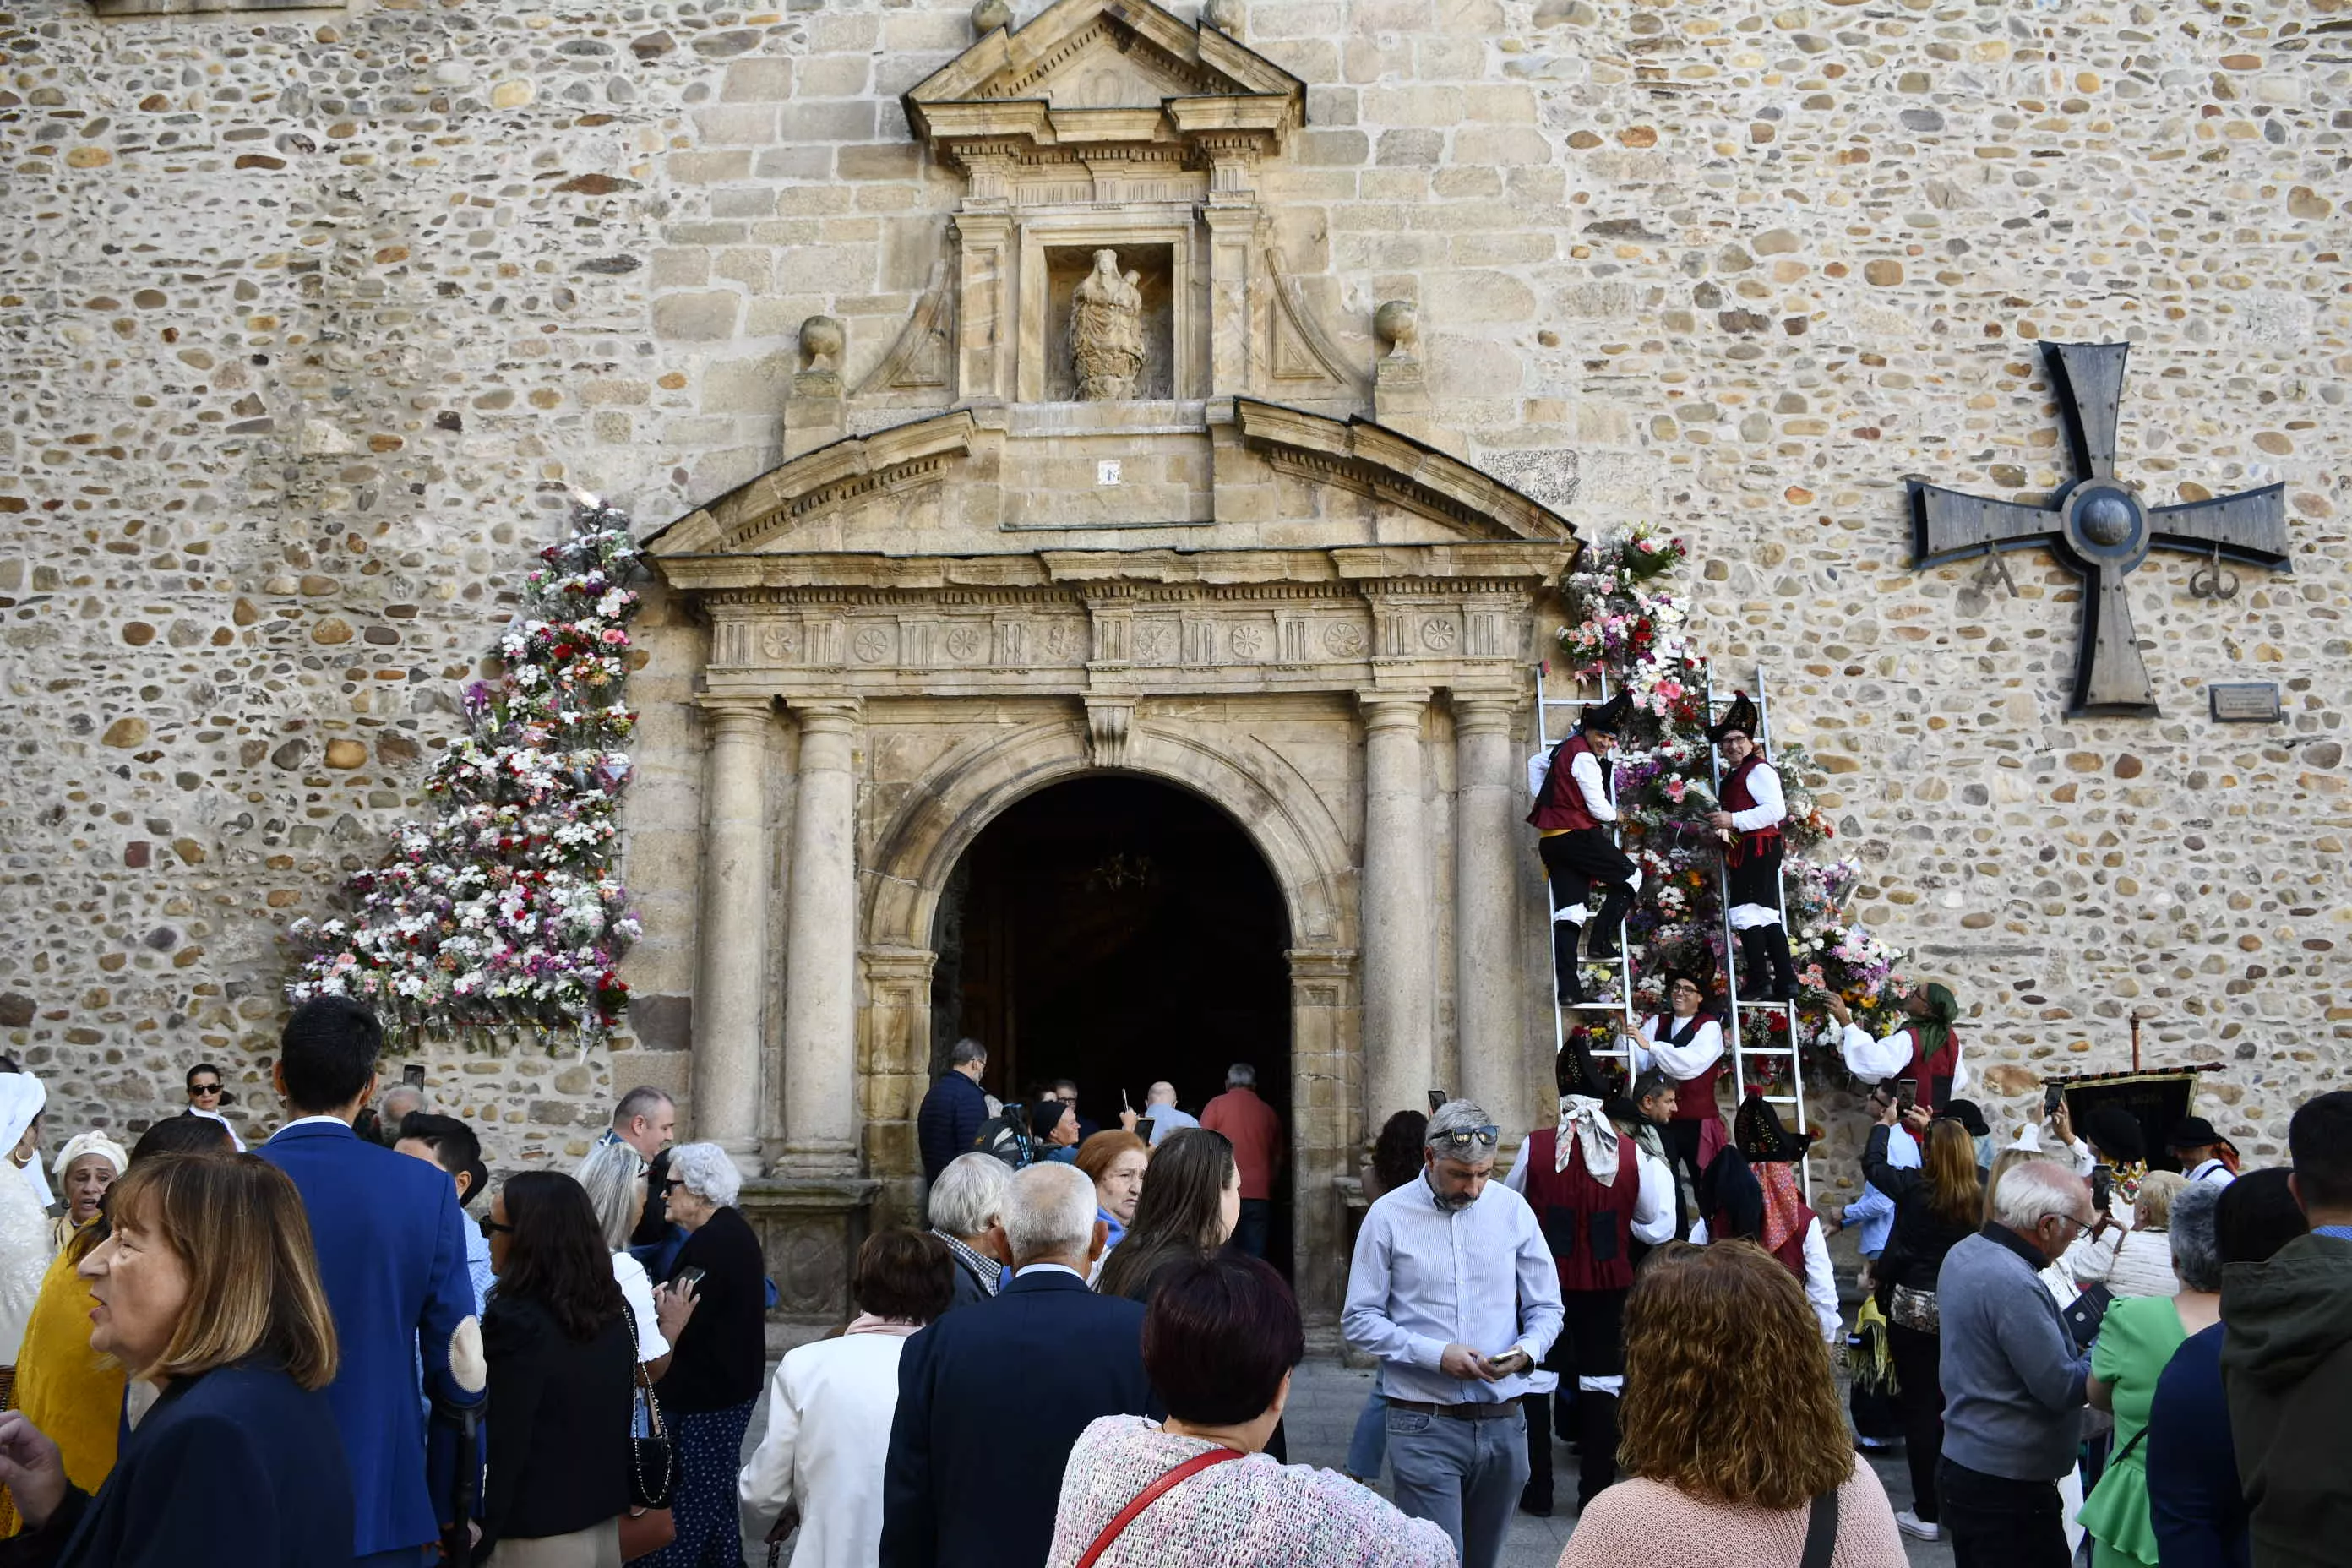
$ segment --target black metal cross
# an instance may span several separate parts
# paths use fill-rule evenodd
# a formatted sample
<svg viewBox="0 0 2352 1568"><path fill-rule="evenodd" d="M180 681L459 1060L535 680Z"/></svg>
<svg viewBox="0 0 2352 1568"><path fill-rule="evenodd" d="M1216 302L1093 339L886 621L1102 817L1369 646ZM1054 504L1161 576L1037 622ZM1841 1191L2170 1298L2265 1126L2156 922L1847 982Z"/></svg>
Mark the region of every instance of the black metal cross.
<svg viewBox="0 0 2352 1568"><path fill-rule="evenodd" d="M2154 547L2178 550L2291 572L2283 483L2178 506L2149 509L2114 475L2118 408L2128 344L2044 343L2046 365L2065 424L2078 476L2042 507L1973 496L1910 479L1916 570L1991 552L2048 546L2084 579L2082 629L2069 715L2158 716L2158 710L2131 621L2125 579Z"/></svg>

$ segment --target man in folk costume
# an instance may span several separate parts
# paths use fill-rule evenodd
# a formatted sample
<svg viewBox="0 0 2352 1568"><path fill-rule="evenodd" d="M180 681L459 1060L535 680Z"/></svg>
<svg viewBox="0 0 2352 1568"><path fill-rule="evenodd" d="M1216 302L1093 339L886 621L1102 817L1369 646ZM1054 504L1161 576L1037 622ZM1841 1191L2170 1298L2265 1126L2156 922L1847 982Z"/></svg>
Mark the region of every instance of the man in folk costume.
<svg viewBox="0 0 2352 1568"><path fill-rule="evenodd" d="M1631 693L1622 690L1605 703L1582 707L1578 729L1548 755L1539 752L1528 761L1528 783L1535 804L1527 820L1539 831L1538 849L1549 877L1553 911L1557 994L1562 1004L1580 1004L1585 1000L1578 970L1578 947L1587 919L1586 900L1596 881L1607 889L1589 954L1596 961L1619 957L1618 934L1643 878L1633 862L1612 842L1607 826L1619 818L1612 797L1609 757L1632 708ZM1564 922L1572 928L1564 934L1556 928Z"/></svg>
<svg viewBox="0 0 2352 1568"><path fill-rule="evenodd" d="M1705 1007L1706 989L1697 974L1678 971L1668 975L1666 995L1670 1012L1645 1017L1636 1033L1620 1031L1627 1049L1630 1069L1636 1075L1655 1068L1675 1083L1675 1110L1660 1129L1669 1160L1679 1179L1695 1189L1700 1174L1727 1140L1717 1097L1717 1085L1724 1069L1724 1032L1720 1023Z"/></svg>
<svg viewBox="0 0 2352 1568"><path fill-rule="evenodd" d="M1842 1314L1822 1224L1804 1201L1796 1169L1819 1133L1788 1133L1770 1103L1752 1089L1737 1110L1734 1142L1709 1170L1707 1186L1714 1202L1694 1242L1736 1237L1753 1241L1777 1258L1800 1279L1827 1343L1835 1346L1844 1338Z"/></svg>
<svg viewBox="0 0 2352 1568"><path fill-rule="evenodd" d="M1780 871L1783 857L1782 824L1789 816L1779 775L1754 743L1759 715L1746 693L1738 693L1721 721L1706 731L1727 765L1718 786L1718 808L1707 819L1724 841L1729 925L1738 934L1745 962L1746 994L1750 1001L1786 1002L1797 998L1798 984L1780 908Z"/></svg>
<svg viewBox="0 0 2352 1568"><path fill-rule="evenodd" d="M1851 1009L1841 996L1831 994L1826 1008L1843 1030L1841 1050L1849 1070L1864 1082L1883 1084L1902 1077L1916 1080L1916 1103L1935 1113L1966 1088L1968 1081L1959 1034L1953 1026L1959 1012L1954 994L1941 984L1922 983L1903 995L1903 1005L1911 1021L1890 1035L1876 1040L1853 1019Z"/></svg>
<svg viewBox="0 0 2352 1568"><path fill-rule="evenodd" d="M1623 1382L1623 1307L1633 1279L1633 1248L1674 1238L1676 1208L1671 1171L1613 1125L1600 1094L1571 1091L1601 1087L1580 1046L1572 1065L1578 1079L1560 1097L1558 1124L1530 1131L1506 1182L1529 1203L1555 1260L1562 1295L1564 1328L1546 1364L1576 1379L1575 1409L1580 1451L1579 1509L1616 1479L1618 1406ZM1520 1506L1539 1515L1550 1512L1550 1395L1527 1396L1531 1475Z"/></svg>

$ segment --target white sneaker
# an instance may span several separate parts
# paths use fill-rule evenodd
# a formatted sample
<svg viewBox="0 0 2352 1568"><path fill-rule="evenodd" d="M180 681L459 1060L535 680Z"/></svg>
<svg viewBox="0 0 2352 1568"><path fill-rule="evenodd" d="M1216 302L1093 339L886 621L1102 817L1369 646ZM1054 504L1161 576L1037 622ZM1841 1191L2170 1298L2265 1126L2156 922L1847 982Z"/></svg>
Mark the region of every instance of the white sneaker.
<svg viewBox="0 0 2352 1568"><path fill-rule="evenodd" d="M1904 1533L1924 1541L1934 1542L1940 1539L1940 1526L1937 1522L1922 1521L1912 1510L1900 1510L1895 1515L1898 1529Z"/></svg>

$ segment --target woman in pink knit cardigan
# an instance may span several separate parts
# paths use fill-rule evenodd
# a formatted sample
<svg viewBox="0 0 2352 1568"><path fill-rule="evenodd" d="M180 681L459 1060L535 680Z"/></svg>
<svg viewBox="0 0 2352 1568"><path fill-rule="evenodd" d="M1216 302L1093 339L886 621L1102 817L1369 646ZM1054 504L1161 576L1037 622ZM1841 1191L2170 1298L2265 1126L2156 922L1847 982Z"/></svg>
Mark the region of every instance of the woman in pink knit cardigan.
<svg viewBox="0 0 2352 1568"><path fill-rule="evenodd" d="M1629 1478L1608 1489L1585 1508L1559 1561L1560 1568L1688 1568L1694 1563L1798 1564L1803 1557L1815 1500L1835 1493L1834 1568L1903 1568L1906 1561L1888 1500L1872 1469L1855 1460L1818 1322L1794 1277L1770 1256L1747 1242L1723 1241L1703 1247L1668 1242L1648 1258L1627 1300L1620 1466Z"/></svg>

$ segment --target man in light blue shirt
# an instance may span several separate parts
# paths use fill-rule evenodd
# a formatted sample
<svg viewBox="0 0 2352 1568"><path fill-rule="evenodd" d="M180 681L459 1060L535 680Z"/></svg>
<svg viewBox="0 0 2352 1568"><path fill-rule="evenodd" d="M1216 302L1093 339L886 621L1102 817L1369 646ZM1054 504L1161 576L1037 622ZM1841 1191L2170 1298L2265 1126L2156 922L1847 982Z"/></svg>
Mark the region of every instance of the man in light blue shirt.
<svg viewBox="0 0 2352 1568"><path fill-rule="evenodd" d="M1466 1100L1443 1104L1429 1121L1422 1177L1383 1194L1366 1214L1352 1257L1342 1328L1349 1343L1381 1360L1389 1451L1399 1510L1444 1527L1467 1568L1494 1568L1529 1469L1519 1400L1562 1327L1562 1307L1556 1268L1531 1209L1517 1192L1492 1178L1499 1131L1482 1109Z"/></svg>
<svg viewBox="0 0 2352 1568"><path fill-rule="evenodd" d="M1176 1090L1171 1083L1160 1081L1152 1084L1147 1093L1147 1104L1142 1115L1153 1122L1150 1143L1155 1148L1172 1133L1178 1131L1199 1128L1197 1118L1178 1109Z"/></svg>

